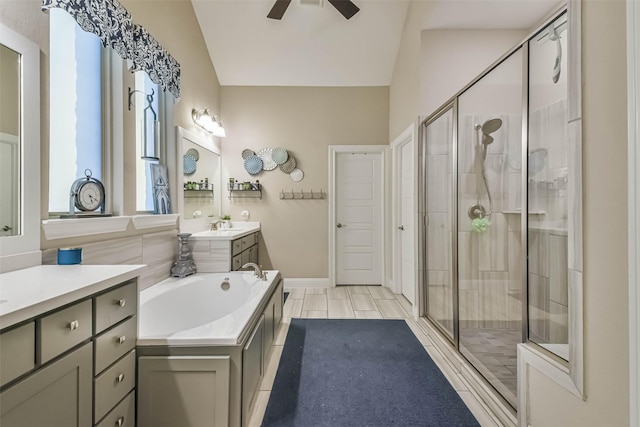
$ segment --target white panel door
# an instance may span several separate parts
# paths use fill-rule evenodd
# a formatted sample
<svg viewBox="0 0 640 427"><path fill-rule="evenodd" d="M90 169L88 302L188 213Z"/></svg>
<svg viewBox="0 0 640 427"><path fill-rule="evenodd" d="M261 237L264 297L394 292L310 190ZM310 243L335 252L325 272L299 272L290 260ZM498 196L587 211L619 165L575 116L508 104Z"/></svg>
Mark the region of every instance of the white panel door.
<svg viewBox="0 0 640 427"><path fill-rule="evenodd" d="M401 242L400 246L401 252L401 289L402 293L413 305L415 298L415 258L414 241L417 230L413 230L414 202L414 183L413 150L413 143L408 143L401 146L400 195L400 214L401 224L399 228Z"/></svg>
<svg viewBox="0 0 640 427"><path fill-rule="evenodd" d="M377 153L337 153L336 183L336 285L378 285L382 283L382 268L383 258L382 237L383 233L382 214L382 193L381 154Z"/></svg>

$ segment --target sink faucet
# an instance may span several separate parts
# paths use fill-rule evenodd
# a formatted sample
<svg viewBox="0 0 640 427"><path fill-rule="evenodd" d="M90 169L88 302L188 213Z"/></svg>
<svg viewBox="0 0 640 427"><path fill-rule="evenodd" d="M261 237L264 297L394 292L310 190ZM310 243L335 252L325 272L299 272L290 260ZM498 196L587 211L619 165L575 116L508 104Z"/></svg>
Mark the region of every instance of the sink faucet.
<svg viewBox="0 0 640 427"><path fill-rule="evenodd" d="M266 272L261 271L261 267L254 263L245 263L241 268L243 270L250 267L254 269L255 275L255 276L261 280L266 281L267 279Z"/></svg>
<svg viewBox="0 0 640 427"><path fill-rule="evenodd" d="M222 219L217 221L211 223L211 231L217 230L218 228L218 224L223 223Z"/></svg>

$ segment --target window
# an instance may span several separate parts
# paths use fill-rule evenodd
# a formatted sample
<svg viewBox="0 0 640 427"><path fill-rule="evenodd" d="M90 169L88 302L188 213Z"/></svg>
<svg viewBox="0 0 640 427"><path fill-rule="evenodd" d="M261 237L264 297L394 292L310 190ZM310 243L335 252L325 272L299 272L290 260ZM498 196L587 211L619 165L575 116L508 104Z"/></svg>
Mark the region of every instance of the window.
<svg viewBox="0 0 640 427"><path fill-rule="evenodd" d="M69 190L75 180L85 175L85 170L89 169L93 177L102 180L102 72L102 47L98 37L81 29L70 15L63 10L53 9L50 13L50 124L49 213L69 212Z"/></svg>

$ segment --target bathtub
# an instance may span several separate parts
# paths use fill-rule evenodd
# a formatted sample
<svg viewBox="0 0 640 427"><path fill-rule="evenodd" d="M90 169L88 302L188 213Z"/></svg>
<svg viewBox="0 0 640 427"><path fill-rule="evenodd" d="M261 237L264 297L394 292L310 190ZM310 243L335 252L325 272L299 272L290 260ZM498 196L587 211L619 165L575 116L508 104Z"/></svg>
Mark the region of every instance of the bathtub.
<svg viewBox="0 0 640 427"><path fill-rule="evenodd" d="M280 275L277 270L267 271L267 281L259 280L253 272L201 273L183 278L170 278L142 291L139 299L140 303L138 337L138 346L172 346L189 347L219 345L238 345L244 340L259 316L261 308L265 305L280 280Z"/></svg>

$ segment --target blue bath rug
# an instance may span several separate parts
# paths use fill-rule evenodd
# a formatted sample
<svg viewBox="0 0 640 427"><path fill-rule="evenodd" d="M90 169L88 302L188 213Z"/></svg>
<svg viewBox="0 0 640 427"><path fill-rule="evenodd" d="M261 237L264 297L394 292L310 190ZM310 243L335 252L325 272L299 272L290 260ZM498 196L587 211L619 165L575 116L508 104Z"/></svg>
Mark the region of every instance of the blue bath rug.
<svg viewBox="0 0 640 427"><path fill-rule="evenodd" d="M391 427L473 427L480 425L403 320L346 320L324 319L292 319L268 404L261 427Z"/></svg>

